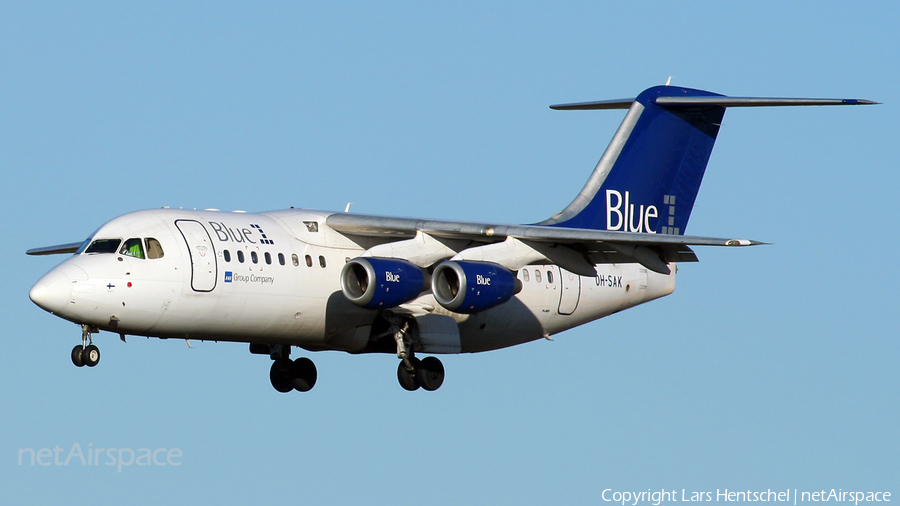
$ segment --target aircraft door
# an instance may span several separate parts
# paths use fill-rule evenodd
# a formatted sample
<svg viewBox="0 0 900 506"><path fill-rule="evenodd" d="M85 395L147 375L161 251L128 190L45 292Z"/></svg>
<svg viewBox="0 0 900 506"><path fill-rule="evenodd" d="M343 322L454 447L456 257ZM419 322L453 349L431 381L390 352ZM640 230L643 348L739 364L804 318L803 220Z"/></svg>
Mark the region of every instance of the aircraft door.
<svg viewBox="0 0 900 506"><path fill-rule="evenodd" d="M581 276L570 272L559 267L560 279L560 301L558 309L559 314L564 315L571 315L576 309L580 299L581 287Z"/></svg>
<svg viewBox="0 0 900 506"><path fill-rule="evenodd" d="M177 220L175 224L183 236L187 245L191 259L192 271L191 285L193 290L199 292L210 292L215 288L217 279L217 267L215 250L210 236L201 223L193 220Z"/></svg>

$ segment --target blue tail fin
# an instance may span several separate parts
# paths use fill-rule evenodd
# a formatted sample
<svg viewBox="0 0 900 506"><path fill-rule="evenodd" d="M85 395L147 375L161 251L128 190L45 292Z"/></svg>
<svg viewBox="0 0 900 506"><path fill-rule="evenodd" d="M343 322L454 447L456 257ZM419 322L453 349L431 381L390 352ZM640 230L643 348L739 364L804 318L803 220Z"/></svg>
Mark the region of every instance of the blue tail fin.
<svg viewBox="0 0 900 506"><path fill-rule="evenodd" d="M623 122L583 189L570 205L540 225L646 233L683 235L687 225L726 107L857 105L879 104L870 100L850 99L729 97L705 91L673 86L657 86L644 91L635 99L603 101L550 106L562 110L595 109L629 109Z"/></svg>
<svg viewBox="0 0 900 506"><path fill-rule="evenodd" d="M636 99L555 106L559 109L586 109L629 108L626 117L584 188L575 200L561 212L541 224L565 227L679 235L685 231L725 110L717 101L721 95L699 90L673 86L657 86L644 91Z"/></svg>

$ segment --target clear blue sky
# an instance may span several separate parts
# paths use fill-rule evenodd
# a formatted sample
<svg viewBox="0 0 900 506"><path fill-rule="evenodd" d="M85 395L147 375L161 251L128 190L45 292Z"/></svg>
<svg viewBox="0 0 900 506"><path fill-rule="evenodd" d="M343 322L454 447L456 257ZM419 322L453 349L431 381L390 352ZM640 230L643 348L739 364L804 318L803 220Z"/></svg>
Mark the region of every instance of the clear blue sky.
<svg viewBox="0 0 900 506"><path fill-rule="evenodd" d="M0 495L11 504L175 503L430 504L603 504L601 490L718 489L887 490L900 495L898 346L897 109L900 14L894 3L672 2L484 3L170 3L4 2L0 6L0 144L2 227L4 364L0 369ZM582 185L623 117L621 111L556 112L548 104L634 96L672 75L675 83L732 95L869 98L885 104L869 107L728 110L690 225L690 234L747 237L775 244L739 250L698 249L701 263L681 266L676 294L542 341L492 353L444 357L448 380L437 393L405 392L396 383L394 357L315 353L320 382L309 394L278 395L268 383L268 358L249 354L245 345L133 339L125 345L110 333L97 337L104 359L94 370L72 367L68 351L79 342L79 329L36 308L27 298L29 287L61 257L25 257L27 248L81 240L105 221L128 211L163 206L261 211L294 206L381 214L526 223L542 220L566 205ZM18 466L18 449L69 447L178 448L184 453L179 467Z"/></svg>

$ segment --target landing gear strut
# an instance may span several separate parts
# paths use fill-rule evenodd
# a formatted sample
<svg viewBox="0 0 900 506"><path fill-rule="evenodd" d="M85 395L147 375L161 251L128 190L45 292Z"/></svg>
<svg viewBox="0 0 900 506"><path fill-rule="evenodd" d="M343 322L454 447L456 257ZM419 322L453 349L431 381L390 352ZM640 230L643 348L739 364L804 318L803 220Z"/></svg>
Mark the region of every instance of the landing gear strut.
<svg viewBox="0 0 900 506"><path fill-rule="evenodd" d="M98 328L86 324L82 324L82 344L74 347L71 353L72 363L78 367L86 366L93 367L99 363L100 357L99 348L92 344L91 334L100 332Z"/></svg>
<svg viewBox="0 0 900 506"><path fill-rule="evenodd" d="M425 390L430 391L436 390L442 385L445 375L444 368L440 360L435 357L427 357L421 360L415 357L409 333L409 326L408 322L391 315L388 319L394 332L394 337L397 347L397 356L401 359L397 373L399 383L405 390L414 391L421 387Z"/></svg>
<svg viewBox="0 0 900 506"><path fill-rule="evenodd" d="M274 388L279 392L286 393L294 390L305 392L313 388L317 379L317 370L314 363L305 356L292 361L290 359L290 346L274 345L270 348L270 355L273 359L273 363L270 369L270 380Z"/></svg>

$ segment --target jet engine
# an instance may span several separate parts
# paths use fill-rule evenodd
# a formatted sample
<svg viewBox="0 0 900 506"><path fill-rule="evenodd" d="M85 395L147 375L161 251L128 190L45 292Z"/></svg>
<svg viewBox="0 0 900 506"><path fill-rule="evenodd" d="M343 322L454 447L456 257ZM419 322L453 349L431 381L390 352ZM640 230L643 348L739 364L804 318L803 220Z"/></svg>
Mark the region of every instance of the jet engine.
<svg viewBox="0 0 900 506"><path fill-rule="evenodd" d="M454 312L470 314L479 312L504 303L521 290L522 284L508 269L495 263L467 261L448 261L436 266L432 278L432 292L436 300L445 308Z"/></svg>
<svg viewBox="0 0 900 506"><path fill-rule="evenodd" d="M429 289L426 277L421 268L410 262L398 259L367 257L358 257L347 262L342 269L340 277L342 290L345 297L356 305L370 309L380 309L394 307L414 299L423 291Z"/></svg>

